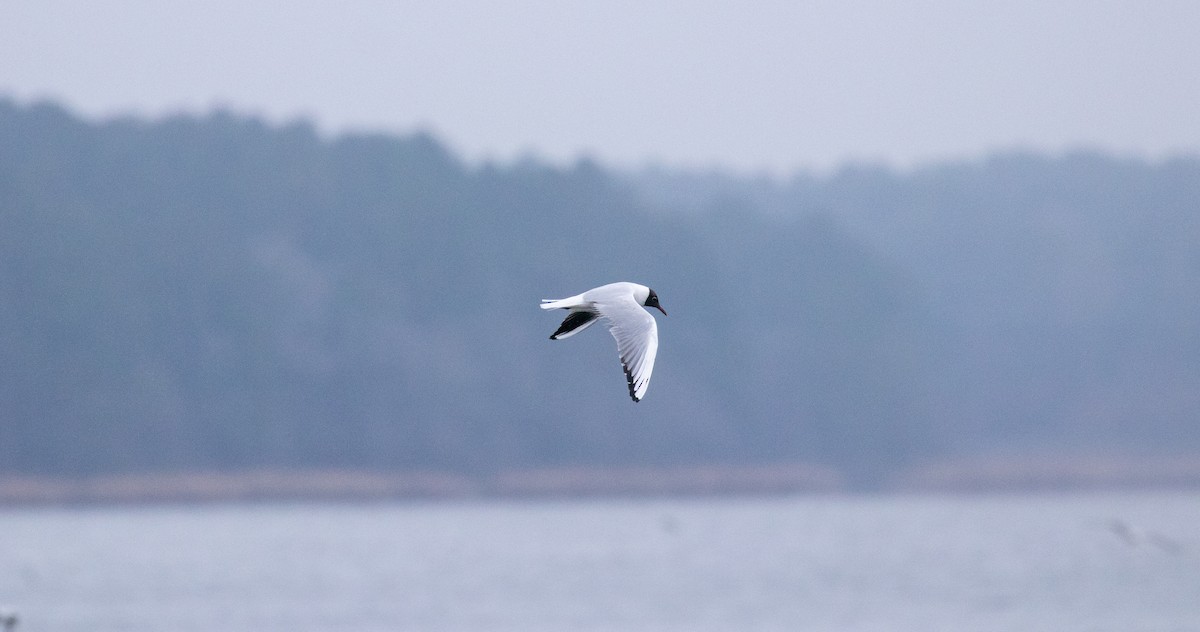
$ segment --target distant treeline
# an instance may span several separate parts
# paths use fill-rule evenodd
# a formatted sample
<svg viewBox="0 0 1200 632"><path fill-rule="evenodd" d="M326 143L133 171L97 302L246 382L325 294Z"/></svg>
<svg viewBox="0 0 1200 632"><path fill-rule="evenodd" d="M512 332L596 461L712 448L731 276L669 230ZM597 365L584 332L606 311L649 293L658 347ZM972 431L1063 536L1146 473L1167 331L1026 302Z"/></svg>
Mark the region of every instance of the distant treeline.
<svg viewBox="0 0 1200 632"><path fill-rule="evenodd" d="M285 468L460 472L474 477L513 469L810 463L840 472L854 485L872 486L915 464L985 455L1194 455L1200 439L1200 159L1187 158L1151 163L1085 152L1057 157L1013 153L902 173L877 167L848 167L826 178L802 174L785 181L657 170L621 172L584 160L564 169L541 163L466 164L429 135L323 137L306 124L278 126L224 112L159 120L85 121L54 105L0 102L0 474L50 476ZM536 304L617 279L647 283L662 297L659 361L645 401L630 403L612 340L599 329L560 343L546 339L559 322Z"/></svg>

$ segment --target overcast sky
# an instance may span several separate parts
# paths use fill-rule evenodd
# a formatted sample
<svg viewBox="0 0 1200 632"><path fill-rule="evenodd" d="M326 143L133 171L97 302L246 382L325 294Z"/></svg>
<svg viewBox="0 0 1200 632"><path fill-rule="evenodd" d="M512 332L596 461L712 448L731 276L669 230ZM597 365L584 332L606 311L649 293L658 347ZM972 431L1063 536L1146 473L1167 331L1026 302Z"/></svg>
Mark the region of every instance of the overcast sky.
<svg viewBox="0 0 1200 632"><path fill-rule="evenodd" d="M747 2L510 0L505 2L317 2L302 0L171 2L160 0L5 0L0 3L0 94L24 103L50 97L89 117L207 111L218 105L280 122L307 116L323 130L432 131L466 159L509 159L527 152L560 162L587 155L610 165L722 166L740 171L826 169L848 160L888 162L900 167L1018 147L1055 152L1083 146L1150 158L1200 150L1200 2L1071 0Z"/></svg>

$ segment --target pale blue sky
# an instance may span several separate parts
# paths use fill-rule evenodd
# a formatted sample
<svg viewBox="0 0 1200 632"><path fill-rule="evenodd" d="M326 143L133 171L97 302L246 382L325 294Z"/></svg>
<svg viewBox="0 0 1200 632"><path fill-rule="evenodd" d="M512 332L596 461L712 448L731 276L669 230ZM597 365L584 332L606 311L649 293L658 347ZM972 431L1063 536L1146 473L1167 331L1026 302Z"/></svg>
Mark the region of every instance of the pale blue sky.
<svg viewBox="0 0 1200 632"><path fill-rule="evenodd" d="M586 154L610 165L635 167L653 161L680 167L722 166L738 170L826 169L848 160L886 161L901 167L1018 147L1055 152L1084 146L1151 158L1200 150L1200 2L1078 0L745 2L516 0L505 2L345 2L212 0L207 2L6 0L0 4L0 94L21 102L51 97L88 116L203 112L218 105L280 121L309 116L324 130L432 131L466 159L510 159L527 151L560 162Z"/></svg>

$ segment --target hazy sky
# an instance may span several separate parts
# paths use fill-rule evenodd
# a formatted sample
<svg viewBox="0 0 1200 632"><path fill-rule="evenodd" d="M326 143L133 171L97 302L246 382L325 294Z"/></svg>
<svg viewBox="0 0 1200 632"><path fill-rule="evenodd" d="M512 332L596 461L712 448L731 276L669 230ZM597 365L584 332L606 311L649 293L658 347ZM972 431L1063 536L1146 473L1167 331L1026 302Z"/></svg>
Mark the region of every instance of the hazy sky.
<svg viewBox="0 0 1200 632"><path fill-rule="evenodd" d="M827 168L847 160L885 160L900 166L1018 147L1054 151L1085 146L1152 158L1200 150L1200 2L1075 0L746 2L509 0L505 2L317 2L301 0L122 1L6 0L0 3L0 94L24 103L49 96L88 116L204 112L217 105L279 121L309 116L324 130L432 131L466 158L508 159L529 151L552 160L571 160L585 153L609 165L638 166L652 160L674 166L716 166L783 173L796 168Z"/></svg>

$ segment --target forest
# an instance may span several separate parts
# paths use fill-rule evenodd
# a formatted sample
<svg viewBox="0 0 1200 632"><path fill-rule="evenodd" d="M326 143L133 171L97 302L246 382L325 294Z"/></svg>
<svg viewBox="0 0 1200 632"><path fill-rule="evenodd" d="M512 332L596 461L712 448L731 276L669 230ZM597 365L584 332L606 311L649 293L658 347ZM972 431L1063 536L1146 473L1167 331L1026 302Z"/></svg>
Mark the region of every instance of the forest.
<svg viewBox="0 0 1200 632"><path fill-rule="evenodd" d="M481 477L534 468L739 466L802 463L834 471L853 489L883 488L920 468L955 462L1200 462L1200 156L1151 161L1083 150L1055 156L1016 151L904 170L865 164L783 178L648 166L616 169L585 157L565 167L538 160L467 163L429 133L324 135L306 121L278 125L228 111L155 119L86 120L53 103L20 104L0 99L0 475L83 477L109 474L344 469L374 472L447 472ZM537 304L620 279L654 287L670 316L657 315L661 347L645 401L630 402L612 338L598 327L565 341L547 340L562 318Z"/></svg>

